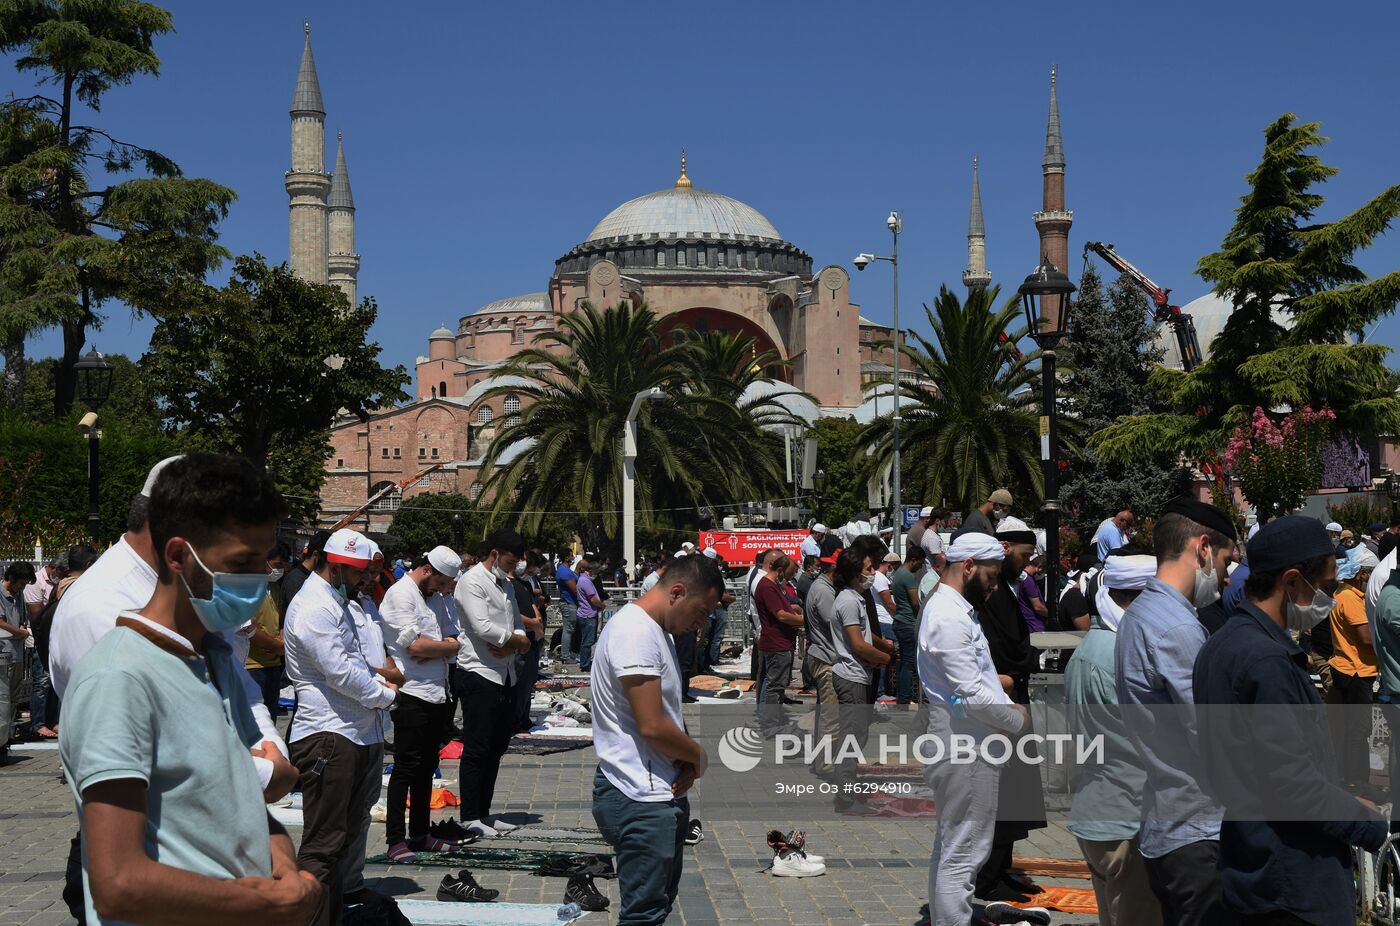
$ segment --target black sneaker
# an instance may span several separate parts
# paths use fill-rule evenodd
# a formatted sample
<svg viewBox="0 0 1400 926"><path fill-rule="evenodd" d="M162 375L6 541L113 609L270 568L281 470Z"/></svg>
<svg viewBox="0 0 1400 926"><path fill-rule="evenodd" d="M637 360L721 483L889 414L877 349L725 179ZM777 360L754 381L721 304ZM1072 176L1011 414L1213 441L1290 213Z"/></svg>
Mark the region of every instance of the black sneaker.
<svg viewBox="0 0 1400 926"><path fill-rule="evenodd" d="M583 911L596 912L607 910L610 904L609 899L597 890L592 875L578 874L570 876L562 903L577 903Z"/></svg>
<svg viewBox="0 0 1400 926"><path fill-rule="evenodd" d="M478 838L477 834L467 830L452 816L445 820L430 824L429 831L431 836L457 847L464 846L474 841Z"/></svg>
<svg viewBox="0 0 1400 926"><path fill-rule="evenodd" d="M685 844L691 846L695 845L704 839L704 835L701 822L697 819L690 820L685 840Z"/></svg>
<svg viewBox="0 0 1400 926"><path fill-rule="evenodd" d="M987 904L983 912L989 922L995 924L1030 924L1030 926L1048 926L1051 922L1051 917L1047 909L1039 907L1019 907L1003 902L993 902Z"/></svg>
<svg viewBox="0 0 1400 926"><path fill-rule="evenodd" d="M456 878L445 876L436 893L437 900L449 902L492 902L499 896L499 890L483 888L475 880L469 870L461 869Z"/></svg>

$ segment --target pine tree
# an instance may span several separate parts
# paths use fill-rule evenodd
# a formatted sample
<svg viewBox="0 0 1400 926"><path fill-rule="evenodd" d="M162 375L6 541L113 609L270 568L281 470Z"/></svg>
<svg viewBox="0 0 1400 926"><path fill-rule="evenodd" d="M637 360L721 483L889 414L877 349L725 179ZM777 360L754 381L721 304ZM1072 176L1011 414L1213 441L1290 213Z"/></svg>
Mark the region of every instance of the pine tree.
<svg viewBox="0 0 1400 926"><path fill-rule="evenodd" d="M1386 230L1400 212L1400 185L1392 186L1354 212L1332 223L1312 221L1325 200L1311 189L1338 172L1311 152L1326 142L1317 123L1297 123L1294 114L1285 114L1266 129L1262 162L1247 177L1250 187L1219 250L1200 259L1197 273L1234 306L1223 331L1212 341L1208 359L1191 374L1158 368L1150 384L1163 399L1168 411L1134 415L1097 433L1091 445L1102 459L1140 460L1165 450L1180 450L1199 462L1223 452L1230 429L1249 420L1255 409L1331 408L1340 432L1358 436L1400 432L1400 378L1384 364L1390 348L1361 342L1361 332L1400 303L1400 270L1370 281L1353 263L1354 255Z"/></svg>
<svg viewBox="0 0 1400 926"><path fill-rule="evenodd" d="M1154 409L1147 385L1151 370L1162 361L1163 352L1157 342L1161 327L1153 320L1146 297L1131 279L1120 276L1106 294L1099 273L1090 265L1080 281L1066 357L1069 370L1065 378L1064 392L1073 398L1073 412L1086 432L1093 433L1110 426L1121 417L1146 414ZM1089 449L1080 457L1069 461L1070 476L1061 486L1060 499L1069 523L1089 537L1099 522L1126 507L1140 514L1153 514L1182 487L1186 475L1175 452L1156 453L1131 464L1106 461Z"/></svg>

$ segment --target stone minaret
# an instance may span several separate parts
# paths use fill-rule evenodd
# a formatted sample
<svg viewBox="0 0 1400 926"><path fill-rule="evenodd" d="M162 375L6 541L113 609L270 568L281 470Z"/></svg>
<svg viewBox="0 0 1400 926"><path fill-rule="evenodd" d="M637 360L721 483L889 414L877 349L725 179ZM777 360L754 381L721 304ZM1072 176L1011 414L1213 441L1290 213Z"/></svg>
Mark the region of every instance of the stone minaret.
<svg viewBox="0 0 1400 926"><path fill-rule="evenodd" d="M331 179L324 171L324 130L325 112L310 43L308 22L305 28L306 37L291 108L292 163L285 176L285 186L290 198L290 268L301 278L314 283L327 283L328 230L326 201L331 187Z"/></svg>
<svg viewBox="0 0 1400 926"><path fill-rule="evenodd" d="M1052 66L1048 120L1043 165L1043 210L1033 216L1040 237L1041 263L1052 263L1060 271L1068 273L1068 232L1072 224L1073 214L1065 208L1064 173L1065 163L1056 90L1056 71ZM1046 298L1043 304L1043 316L1053 322L1055 329L1059 327L1059 297Z"/></svg>
<svg viewBox="0 0 1400 926"><path fill-rule="evenodd" d="M968 231L968 262L962 278L970 294L985 290L992 278L986 267L985 238L985 231L980 191L977 159L974 155L970 215Z"/></svg>
<svg viewBox="0 0 1400 926"><path fill-rule="evenodd" d="M345 156L342 136L338 131L338 148L336 161L331 180L328 203L329 251L327 262L330 283L339 287L346 295L352 308L357 304L357 275L360 263L359 255L355 253L354 234L354 204Z"/></svg>

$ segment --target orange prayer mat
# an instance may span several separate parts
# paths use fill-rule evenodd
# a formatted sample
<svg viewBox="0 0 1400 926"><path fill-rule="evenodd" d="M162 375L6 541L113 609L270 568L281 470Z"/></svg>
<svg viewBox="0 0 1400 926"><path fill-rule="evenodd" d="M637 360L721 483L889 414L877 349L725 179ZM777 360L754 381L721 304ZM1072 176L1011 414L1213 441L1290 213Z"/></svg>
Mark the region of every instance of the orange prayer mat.
<svg viewBox="0 0 1400 926"><path fill-rule="evenodd" d="M1087 863L1080 859L1070 859L1043 857L1013 857L1012 868L1026 874L1049 877L1090 879L1091 875Z"/></svg>
<svg viewBox="0 0 1400 926"><path fill-rule="evenodd" d="M755 687L756 682L746 679L730 680L716 676L703 675L693 677L690 681L690 686L700 690L715 691L727 687L736 688L742 691L748 691Z"/></svg>
<svg viewBox="0 0 1400 926"><path fill-rule="evenodd" d="M431 793L430 808L435 810L458 806L460 805L460 800L454 793L447 789L443 788L434 788ZM406 805L410 802L406 796Z"/></svg>
<svg viewBox="0 0 1400 926"><path fill-rule="evenodd" d="M1013 906L1024 908L1037 907L1074 914L1098 914L1095 892L1090 888L1064 887L1041 887L1040 891L1024 902L1009 902Z"/></svg>

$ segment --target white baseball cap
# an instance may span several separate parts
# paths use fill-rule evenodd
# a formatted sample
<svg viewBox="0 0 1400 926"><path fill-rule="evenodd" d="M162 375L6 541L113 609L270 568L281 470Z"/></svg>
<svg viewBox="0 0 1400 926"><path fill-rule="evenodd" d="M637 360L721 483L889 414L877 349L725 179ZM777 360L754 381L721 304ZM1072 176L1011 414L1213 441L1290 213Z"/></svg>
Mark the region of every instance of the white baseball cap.
<svg viewBox="0 0 1400 926"><path fill-rule="evenodd" d="M178 454L161 460L151 468L146 479L140 494L147 498L151 497L154 485L163 469L171 463L182 458L185 454Z"/></svg>
<svg viewBox="0 0 1400 926"><path fill-rule="evenodd" d="M434 570L444 575L454 579L458 578L461 572L462 564L460 557L456 552L444 545L439 545L427 553L427 559Z"/></svg>
<svg viewBox="0 0 1400 926"><path fill-rule="evenodd" d="M327 541L324 550L328 562L346 565L362 569L369 567L374 551L372 542L358 532L345 527L334 532Z"/></svg>

